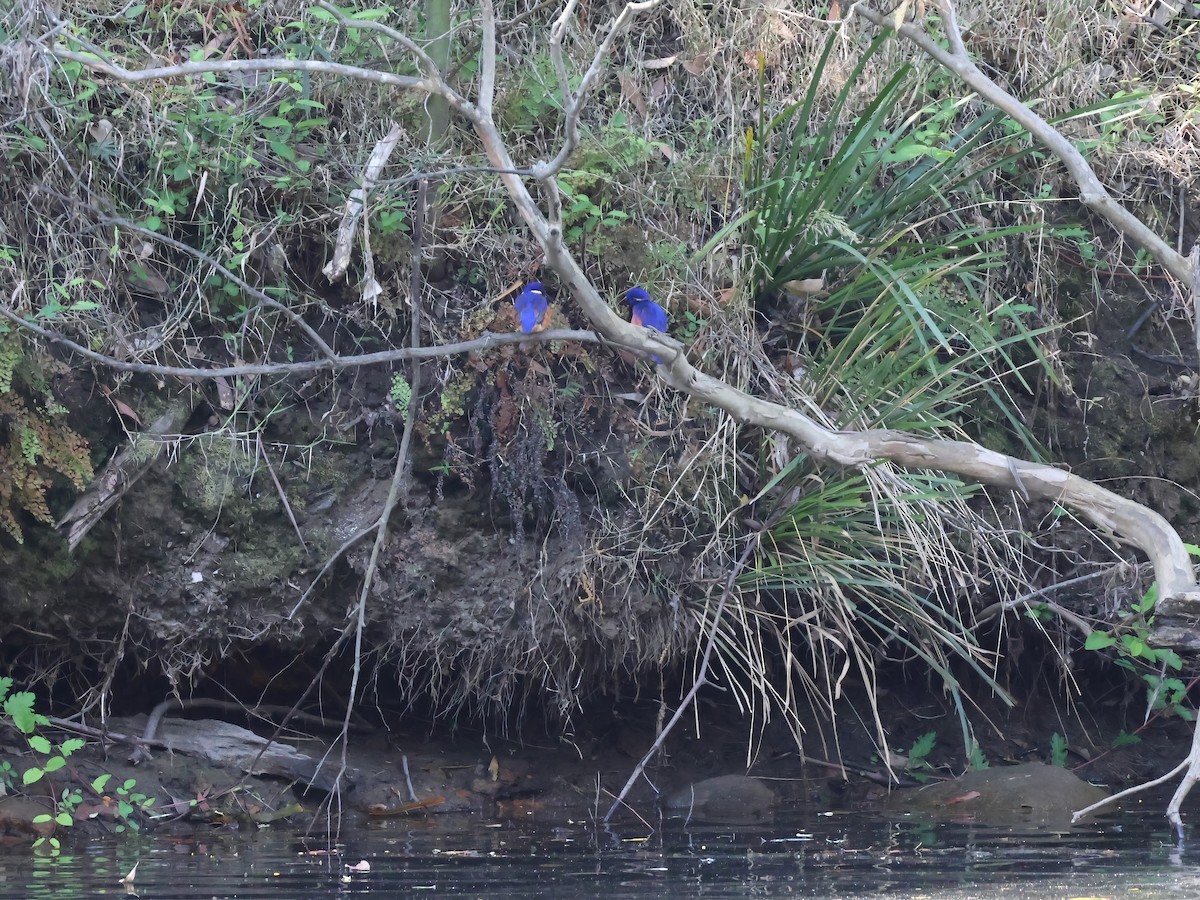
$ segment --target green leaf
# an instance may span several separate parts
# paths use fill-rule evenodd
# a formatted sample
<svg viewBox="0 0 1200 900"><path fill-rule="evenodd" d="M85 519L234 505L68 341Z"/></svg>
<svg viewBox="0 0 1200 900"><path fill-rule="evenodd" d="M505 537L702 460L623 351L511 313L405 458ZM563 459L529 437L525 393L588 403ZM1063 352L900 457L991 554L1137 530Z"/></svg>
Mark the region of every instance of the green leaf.
<svg viewBox="0 0 1200 900"><path fill-rule="evenodd" d="M13 678L6 676L4 677L0 677L0 701L4 701L6 697L7 697L13 683Z"/></svg>
<svg viewBox="0 0 1200 900"><path fill-rule="evenodd" d="M1051 739L1051 765L1058 767L1065 767L1067 762L1067 756L1068 744L1065 738L1060 734L1056 732Z"/></svg>
<svg viewBox="0 0 1200 900"><path fill-rule="evenodd" d="M32 767L24 772L22 778L23 785L29 785L37 782L43 777L44 773L42 769L36 767Z"/></svg>
<svg viewBox="0 0 1200 900"><path fill-rule="evenodd" d="M36 752L44 754L48 754L52 751L52 746L49 740L43 736L35 734L28 737L29 746Z"/></svg>
<svg viewBox="0 0 1200 900"><path fill-rule="evenodd" d="M35 699L33 692L24 691L12 694L4 702L4 711L12 720L14 725L25 735L32 734L37 724L37 717L33 710Z"/></svg>
<svg viewBox="0 0 1200 900"><path fill-rule="evenodd" d="M1085 649L1090 650L1100 650L1109 648L1116 644L1117 640L1110 633L1099 631L1092 631L1088 636L1085 642Z"/></svg>
<svg viewBox="0 0 1200 900"><path fill-rule="evenodd" d="M51 773L62 769L66 764L66 760L60 756L56 756L48 759L45 764L44 771L47 773Z"/></svg>
<svg viewBox="0 0 1200 900"><path fill-rule="evenodd" d="M86 746L86 741L79 738L70 738L61 743L59 749L63 756L69 756Z"/></svg>
<svg viewBox="0 0 1200 900"><path fill-rule="evenodd" d="M69 827L73 825L74 821L72 815L68 812L60 812L55 817L55 822L62 827Z"/></svg>
<svg viewBox="0 0 1200 900"><path fill-rule="evenodd" d="M930 731L918 738L911 747L908 754L911 759L924 759L933 749L935 745L937 736L935 731Z"/></svg>
<svg viewBox="0 0 1200 900"><path fill-rule="evenodd" d="M107 784L113 777L111 773L106 773L97 777L92 783L92 790L98 794L103 793L104 789Z"/></svg>

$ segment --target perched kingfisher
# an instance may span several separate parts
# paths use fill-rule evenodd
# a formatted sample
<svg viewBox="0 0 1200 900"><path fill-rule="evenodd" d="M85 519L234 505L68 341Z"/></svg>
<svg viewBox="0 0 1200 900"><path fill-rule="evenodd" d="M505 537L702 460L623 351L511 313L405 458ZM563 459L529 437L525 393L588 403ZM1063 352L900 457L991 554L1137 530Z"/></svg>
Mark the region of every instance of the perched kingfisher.
<svg viewBox="0 0 1200 900"><path fill-rule="evenodd" d="M538 333L544 330L549 326L551 319L551 314L546 293L543 285L536 281L528 284L514 300L514 305L522 332L526 334Z"/></svg>
<svg viewBox="0 0 1200 900"><path fill-rule="evenodd" d="M625 299L631 306L631 323L637 326L644 326L665 333L668 326L668 318L665 309L652 300L648 292L640 286L635 286L626 293ZM651 356L656 364L662 364L662 359L657 356Z"/></svg>

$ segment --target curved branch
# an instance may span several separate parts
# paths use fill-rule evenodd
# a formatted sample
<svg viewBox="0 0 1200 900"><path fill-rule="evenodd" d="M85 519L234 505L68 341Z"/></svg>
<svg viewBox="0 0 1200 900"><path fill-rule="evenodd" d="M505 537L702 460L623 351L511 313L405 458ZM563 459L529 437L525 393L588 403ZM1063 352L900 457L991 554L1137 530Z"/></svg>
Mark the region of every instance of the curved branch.
<svg viewBox="0 0 1200 900"><path fill-rule="evenodd" d="M358 66L315 60L298 60L275 58L236 60L205 60L141 69L129 69L106 59L90 54L76 52L61 46L49 48L49 53L58 59L76 62L90 70L113 78L123 83L134 83L215 73L237 73L255 71L292 71L331 75L423 92L440 96L446 99L449 105L474 124L479 117L478 109L441 80L425 77L404 76Z"/></svg>
<svg viewBox="0 0 1200 900"><path fill-rule="evenodd" d="M1026 129L1030 135L1043 144L1062 162L1080 189L1080 202L1107 221L1127 237L1148 250L1164 268L1190 288L1192 281L1192 274L1187 260L1144 223L1115 200L1099 180L1092 168L1073 143L1037 114L985 75L975 64L966 50L951 0L938 0L942 13L942 21L952 50L947 51L915 24L901 24L898 33L915 44L926 54L959 77L974 91ZM881 29L895 27L891 19L860 2L851 9Z"/></svg>
<svg viewBox="0 0 1200 900"><path fill-rule="evenodd" d="M751 396L693 368L677 342L622 320L605 302L566 247L561 230L542 215L491 118L436 78L410 78L342 64L287 60L208 61L132 71L85 54L54 48L51 53L129 82L193 74L254 70L309 71L360 79L444 96L474 127L521 217L546 253L547 262L559 276L597 332L542 332L540 339L602 340L665 358L658 371L663 380L676 389L721 408L738 421L789 434L816 458L862 468L884 458L906 467L944 471L1068 506L1142 550L1153 564L1162 604L1200 608L1200 593L1185 546L1171 525L1156 512L1063 470L1010 457L971 443L927 438L890 430L832 431L796 410ZM1028 109L1008 109L1017 102L978 71L957 40L957 53L947 53L907 24L900 32L966 79L983 96L1005 109L1055 152L1062 150L1065 162L1083 185L1083 197L1132 237L1149 247L1166 267L1183 279L1189 274L1180 257L1109 196L1073 146ZM443 347L387 351L338 360L200 370L119 362L97 354L20 319L16 314L0 308L0 314L99 363L125 369L194 378L228 374L260 374L308 371L445 355L529 340L525 335L489 335L477 340ZM627 3L612 25L567 109L568 117L577 116L618 35L635 14L656 4ZM534 167L534 177L547 181L573 149L569 121L567 141L554 160ZM494 46L496 25L490 0L485 0L483 46ZM953 16L947 0L941 0L943 10ZM870 20L870 10L855 8Z"/></svg>
<svg viewBox="0 0 1200 900"><path fill-rule="evenodd" d="M513 174L500 175L523 220L544 249L547 260L601 336L608 341L663 356L665 363L657 368L661 378L677 390L721 408L740 422L790 434L815 458L862 468L883 458L910 468L945 471L982 483L1016 490L1026 496L1064 504L1142 550L1152 563L1159 586L1160 600L1200 605L1200 592L1184 542L1164 517L1150 509L1061 469L1012 457L966 442L925 438L903 432L877 429L859 432L829 430L799 411L749 395L692 367L674 341L622 320L605 302L566 247L561 231L543 216L523 182ZM517 168L493 123L478 121L475 128L493 165L503 173ZM664 342L669 348L665 354L659 348Z"/></svg>

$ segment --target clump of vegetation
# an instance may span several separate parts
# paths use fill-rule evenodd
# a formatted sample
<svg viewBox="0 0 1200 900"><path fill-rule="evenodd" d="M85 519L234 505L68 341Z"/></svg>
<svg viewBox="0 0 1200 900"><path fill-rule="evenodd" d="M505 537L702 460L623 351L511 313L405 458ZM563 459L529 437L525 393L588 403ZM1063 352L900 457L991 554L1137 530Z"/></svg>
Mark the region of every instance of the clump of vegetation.
<svg viewBox="0 0 1200 900"><path fill-rule="evenodd" d="M12 329L0 325L0 527L18 542L23 541L23 529L19 518L23 513L46 525L55 522L47 497L58 477L67 481L77 490L82 490L92 477L90 449L86 440L66 423L67 409L57 402L50 390L45 372Z"/></svg>
<svg viewBox="0 0 1200 900"><path fill-rule="evenodd" d="M36 696L30 691L12 692L13 678L0 676L0 703L4 712L0 719L0 728L11 727L23 736L28 747L39 759L37 763L19 769L12 759L0 759L0 794L27 791L46 784L48 777L63 770L71 756L85 747L85 741L78 738L68 738L54 745L41 731L51 724L46 716L36 711ZM127 779L116 789L114 798L103 793L114 776L106 772L87 785L71 784L55 787L52 797L55 809L53 813L40 814L32 819L32 825L70 828L75 825L77 812L83 803L83 788L87 788L116 822L115 832L140 830L138 815L146 813L153 807L155 800L136 790L136 779ZM36 838L33 849L58 854L62 845L54 832Z"/></svg>

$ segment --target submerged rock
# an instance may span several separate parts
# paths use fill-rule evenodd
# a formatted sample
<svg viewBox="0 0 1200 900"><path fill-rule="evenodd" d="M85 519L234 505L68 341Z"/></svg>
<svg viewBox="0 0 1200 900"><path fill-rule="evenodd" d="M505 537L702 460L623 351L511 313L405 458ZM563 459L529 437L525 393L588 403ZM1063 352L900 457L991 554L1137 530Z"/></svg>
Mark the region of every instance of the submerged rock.
<svg viewBox="0 0 1200 900"><path fill-rule="evenodd" d="M749 824L762 821L769 817L776 800L776 794L759 779L740 775L726 775L700 781L675 792L666 799L665 808L671 816L682 817L690 821L738 824Z"/></svg>
<svg viewBox="0 0 1200 900"><path fill-rule="evenodd" d="M951 781L933 783L892 793L887 805L890 809L922 813L991 825L1032 824L1069 827L1073 813L1108 796L1106 791L1085 781L1064 768L1037 763L1026 764L973 771Z"/></svg>

